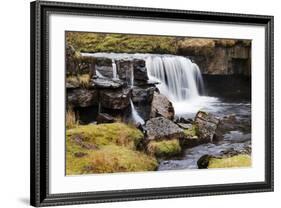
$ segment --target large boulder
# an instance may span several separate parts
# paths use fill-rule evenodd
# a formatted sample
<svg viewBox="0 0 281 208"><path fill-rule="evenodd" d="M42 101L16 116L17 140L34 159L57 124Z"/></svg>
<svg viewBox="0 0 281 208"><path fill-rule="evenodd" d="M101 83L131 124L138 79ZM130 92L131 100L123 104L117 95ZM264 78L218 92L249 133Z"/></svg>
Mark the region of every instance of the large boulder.
<svg viewBox="0 0 281 208"><path fill-rule="evenodd" d="M120 89L110 90L112 89L106 90L101 90L100 95L100 99L102 107L105 108L119 110L124 109L130 105L131 91L132 90L128 88L126 89Z"/></svg>
<svg viewBox="0 0 281 208"><path fill-rule="evenodd" d="M68 89L67 92L67 103L73 106L78 107L86 107L99 104L98 103L98 91L94 89L89 89L78 88L74 89Z"/></svg>
<svg viewBox="0 0 281 208"><path fill-rule="evenodd" d="M200 111L196 114L195 119L195 124L197 127L197 133L199 138L207 141L211 141L212 142L215 137L216 131L217 128L220 121L219 122L219 118L215 117L213 114L202 111Z"/></svg>
<svg viewBox="0 0 281 208"><path fill-rule="evenodd" d="M145 126L145 128L148 140L156 140L169 139L182 138L184 135L184 131L180 128L176 124L169 120L163 117L158 117L148 120Z"/></svg>
<svg viewBox="0 0 281 208"><path fill-rule="evenodd" d="M156 92L154 92L153 96L151 113L150 117L152 118L160 116L162 116L168 119L173 120L175 112L172 104L168 99L167 97L163 95Z"/></svg>

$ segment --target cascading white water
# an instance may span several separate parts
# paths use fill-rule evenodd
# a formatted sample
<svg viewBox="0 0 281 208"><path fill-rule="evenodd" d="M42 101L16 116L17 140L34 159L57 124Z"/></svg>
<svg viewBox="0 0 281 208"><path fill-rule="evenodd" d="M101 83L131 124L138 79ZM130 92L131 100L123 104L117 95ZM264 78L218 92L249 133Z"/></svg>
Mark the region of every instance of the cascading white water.
<svg viewBox="0 0 281 208"><path fill-rule="evenodd" d="M134 105L131 99L130 98L131 112L132 118L136 124L139 124L144 125L145 121L143 120L135 109Z"/></svg>
<svg viewBox="0 0 281 208"><path fill-rule="evenodd" d="M201 74L199 67L188 59L184 57L178 56L151 56L146 59L146 65L148 72L149 78L152 80L156 80L160 81L159 89L161 93L167 96L171 101L175 102L179 102L196 98L200 95L200 88L203 89L203 82Z"/></svg>
<svg viewBox="0 0 281 208"><path fill-rule="evenodd" d="M96 68L96 75L101 78L105 78L104 77Z"/></svg>
<svg viewBox="0 0 281 208"><path fill-rule="evenodd" d="M115 60L126 60L141 59L145 60L148 74L150 80L159 82L157 86L161 93L165 95L173 104L176 116L194 115L198 110L215 106L219 99L212 97L204 96L204 89L202 76L199 67L188 58L181 56L165 54L166 55L154 54L137 54L115 53L82 53L83 56L91 56L112 59L115 65ZM134 79L132 71L130 71L131 75L126 74L128 84L132 87L134 84Z"/></svg>
<svg viewBox="0 0 281 208"><path fill-rule="evenodd" d="M116 64L114 59L112 59L112 65L113 79L119 79L117 72L117 69Z"/></svg>

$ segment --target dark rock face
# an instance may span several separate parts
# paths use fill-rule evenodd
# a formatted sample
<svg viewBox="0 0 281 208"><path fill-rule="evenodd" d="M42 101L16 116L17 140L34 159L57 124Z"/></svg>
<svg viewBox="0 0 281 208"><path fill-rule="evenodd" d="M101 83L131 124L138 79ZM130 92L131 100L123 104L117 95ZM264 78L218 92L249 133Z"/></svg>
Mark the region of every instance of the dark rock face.
<svg viewBox="0 0 281 208"><path fill-rule="evenodd" d="M183 130L176 125L176 124L169 120L163 117L156 117L158 118L153 118L147 121L145 128L147 135L147 139L150 140L164 139L181 138L183 137Z"/></svg>
<svg viewBox="0 0 281 208"><path fill-rule="evenodd" d="M130 79L131 73L131 72L133 69L133 65L132 61L128 60L119 60L116 65L117 65L118 72L119 76L119 78L125 80Z"/></svg>
<svg viewBox="0 0 281 208"><path fill-rule="evenodd" d="M120 88L125 85L124 84L121 80L111 80L107 78L94 78L92 81L92 85L93 87L102 89L106 88L113 89Z"/></svg>
<svg viewBox="0 0 281 208"><path fill-rule="evenodd" d="M101 90L100 93L100 99L102 107L112 109L120 110L125 108L129 106L130 105L131 89L127 88L127 89L106 90Z"/></svg>
<svg viewBox="0 0 281 208"><path fill-rule="evenodd" d="M96 58L96 64L95 66L96 70L97 70L104 76L108 78L113 78L112 61L111 59L107 58Z"/></svg>
<svg viewBox="0 0 281 208"><path fill-rule="evenodd" d="M98 103L98 91L94 89L87 89L77 88L75 89L67 90L67 103L75 107L86 107L99 104Z"/></svg>
<svg viewBox="0 0 281 208"><path fill-rule="evenodd" d="M140 102L145 103L151 103L153 98L153 94L156 88L155 86L144 86L142 87L134 86L132 90L132 101L138 103Z"/></svg>
<svg viewBox="0 0 281 208"><path fill-rule="evenodd" d="M96 119L97 120L97 124L104 123L113 123L117 120L115 118L108 114L104 113L99 113Z"/></svg>
<svg viewBox="0 0 281 208"><path fill-rule="evenodd" d="M239 41L236 41L229 45L224 45L215 40L216 44L211 47L204 47L200 48L192 47L182 48L178 54L190 57L200 68L203 74L214 75L242 75L251 76L251 48L250 44L245 44Z"/></svg>
<svg viewBox="0 0 281 208"><path fill-rule="evenodd" d="M134 59L133 63L134 75L135 79L138 80L144 80L144 81L148 80L147 70L145 65L145 61L143 60L138 59Z"/></svg>
<svg viewBox="0 0 281 208"><path fill-rule="evenodd" d="M152 107L151 113L150 117L152 118L160 116L162 116L168 119L173 120L175 112L172 104L167 98L167 97L159 93L154 92L153 96Z"/></svg>
<svg viewBox="0 0 281 208"><path fill-rule="evenodd" d="M196 116L195 119L195 123L198 129L198 137L207 141L213 141L213 140L215 136L216 130L219 123L219 119L212 114L201 111L199 111Z"/></svg>

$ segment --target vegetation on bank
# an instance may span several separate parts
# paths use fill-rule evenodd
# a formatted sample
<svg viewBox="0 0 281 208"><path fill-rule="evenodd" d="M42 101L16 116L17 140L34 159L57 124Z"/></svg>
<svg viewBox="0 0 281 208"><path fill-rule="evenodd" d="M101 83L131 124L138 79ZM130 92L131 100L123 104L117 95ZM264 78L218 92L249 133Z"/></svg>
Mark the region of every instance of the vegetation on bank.
<svg viewBox="0 0 281 208"><path fill-rule="evenodd" d="M204 51L205 54L210 49L210 53L215 46L231 47L236 44L240 44L244 46L250 46L251 43L250 40L239 40L219 39L197 38L184 37L166 36L139 35L117 34L91 33L83 32L67 32L66 37L67 45L73 46L76 51L81 52L104 52L127 53L141 53L172 54L179 54L186 50L191 51L196 54Z"/></svg>
<svg viewBox="0 0 281 208"><path fill-rule="evenodd" d="M80 174L101 173L127 172L144 171L151 171L156 169L158 165L157 161L154 156L149 155L144 152L136 149L143 138L142 132L135 127L121 123L113 123L111 124L102 124L96 125L92 124L86 125L79 125L71 129L67 129L66 134L66 175L73 175Z"/></svg>
<svg viewBox="0 0 281 208"><path fill-rule="evenodd" d="M147 151L150 155L154 155L157 157L168 157L177 155L181 153L181 147L178 139L170 139L172 140L154 141L150 141L147 146Z"/></svg>
<svg viewBox="0 0 281 208"><path fill-rule="evenodd" d="M241 167L250 167L251 165L251 156L246 154L240 154L242 155L231 156L233 157L219 158L211 158L209 161L208 168L224 168Z"/></svg>
<svg viewBox="0 0 281 208"><path fill-rule="evenodd" d="M89 88L91 78L89 73L87 74L82 74L72 75L66 76L66 83L68 83L75 87L88 88Z"/></svg>

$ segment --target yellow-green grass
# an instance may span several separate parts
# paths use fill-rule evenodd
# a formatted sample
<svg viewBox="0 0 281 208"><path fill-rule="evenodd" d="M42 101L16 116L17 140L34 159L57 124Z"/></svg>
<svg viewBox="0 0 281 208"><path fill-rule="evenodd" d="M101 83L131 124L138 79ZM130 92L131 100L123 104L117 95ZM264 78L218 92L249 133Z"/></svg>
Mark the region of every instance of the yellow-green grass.
<svg viewBox="0 0 281 208"><path fill-rule="evenodd" d="M169 140L155 141L150 141L147 146L147 151L150 155L154 155L158 157L166 157L178 155L180 152L181 154L181 147L178 139L173 139Z"/></svg>
<svg viewBox="0 0 281 208"><path fill-rule="evenodd" d="M85 174L102 173L128 172L147 171L154 171L158 165L157 160L153 157L146 154L142 152L129 149L125 147L115 145L107 145L97 150L89 150L85 152L88 154L83 157L75 157L72 153L68 152L66 159L66 174L69 175Z"/></svg>
<svg viewBox="0 0 281 208"><path fill-rule="evenodd" d="M79 123L78 122L76 119L75 113L72 108L73 107L69 106L66 112L66 128L68 129L77 127Z"/></svg>
<svg viewBox="0 0 281 208"><path fill-rule="evenodd" d="M102 124L96 125L92 124L86 125L80 125L76 128L73 128L66 131L66 136L68 140L72 137L79 136L82 140L82 141L96 145L98 147L105 145L111 144L115 144L121 146L125 146L131 149L135 149L136 147L143 138L143 134L140 130L133 126L122 123L114 123L110 124Z"/></svg>
<svg viewBox="0 0 281 208"><path fill-rule="evenodd" d="M66 131L66 171L67 175L98 173L128 172L141 171L151 171L156 169L158 165L154 156L148 155L144 152L137 150L137 146L143 138L143 133L135 127L121 123L114 123L110 124L104 124L96 125L92 124L88 125L80 125Z"/></svg>
<svg viewBox="0 0 281 208"><path fill-rule="evenodd" d="M78 87L87 88L90 86L90 80L91 78L89 74L79 74L76 76L73 75L67 76L66 81L74 86Z"/></svg>
<svg viewBox="0 0 281 208"><path fill-rule="evenodd" d="M216 45L233 46L238 40L219 39L197 38L191 38L189 37L183 38L168 36L135 35L119 34L88 33L84 32L66 32L66 40L68 45L72 45L76 51L83 52L104 52L127 53L163 53L176 54L180 50L190 50L194 52L207 51L208 53L212 53L213 49ZM249 45L250 41L244 40L239 42L244 45Z"/></svg>
<svg viewBox="0 0 281 208"><path fill-rule="evenodd" d="M251 165L251 156L250 156L246 154L240 154L242 155L231 156L233 157L221 158L211 158L209 161L208 169L209 168L224 168L241 167L250 167Z"/></svg>

